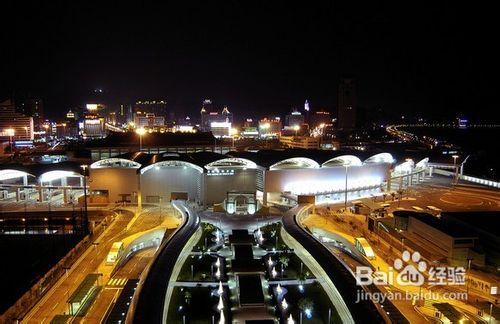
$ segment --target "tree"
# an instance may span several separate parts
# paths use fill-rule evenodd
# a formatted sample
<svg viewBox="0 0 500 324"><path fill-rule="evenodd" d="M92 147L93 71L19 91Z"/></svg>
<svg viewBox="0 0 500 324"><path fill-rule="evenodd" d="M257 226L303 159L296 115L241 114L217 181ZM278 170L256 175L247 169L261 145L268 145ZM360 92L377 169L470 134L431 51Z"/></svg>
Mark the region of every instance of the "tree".
<svg viewBox="0 0 500 324"><path fill-rule="evenodd" d="M309 298L305 297L306 298L301 298L298 302L298 306L301 311L302 312L307 314L305 315L309 317L314 307L314 305L313 301Z"/></svg>
<svg viewBox="0 0 500 324"><path fill-rule="evenodd" d="M279 258L280 263L286 268L288 266L289 262L289 260L290 260L288 256L284 254L282 254Z"/></svg>

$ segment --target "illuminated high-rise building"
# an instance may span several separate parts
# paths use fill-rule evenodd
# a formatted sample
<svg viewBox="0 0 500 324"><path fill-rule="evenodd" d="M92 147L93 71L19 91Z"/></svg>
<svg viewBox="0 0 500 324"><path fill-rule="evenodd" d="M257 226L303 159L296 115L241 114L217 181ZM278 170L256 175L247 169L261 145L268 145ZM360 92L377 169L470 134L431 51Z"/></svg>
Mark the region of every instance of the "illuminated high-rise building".
<svg viewBox="0 0 500 324"><path fill-rule="evenodd" d="M151 99L147 100L137 100L134 106L134 112L141 112L145 113L154 114L155 116L167 118L167 104L166 100L160 99Z"/></svg>
<svg viewBox="0 0 500 324"><path fill-rule="evenodd" d="M304 124L305 120L304 115L302 115L302 113L296 109L293 109L290 114L286 115L285 118L285 126L293 127L294 126L301 126Z"/></svg>
<svg viewBox="0 0 500 324"><path fill-rule="evenodd" d="M0 139L5 140L5 139L20 140L33 140L33 132L34 128L33 117L25 115L16 111L14 101L9 99L0 103Z"/></svg>
<svg viewBox="0 0 500 324"><path fill-rule="evenodd" d="M30 98L21 103L20 112L27 116L32 116L35 130L40 130L43 122L44 118L43 100L34 98Z"/></svg>
<svg viewBox="0 0 500 324"><path fill-rule="evenodd" d="M200 112L200 131L213 131L216 127L216 131L218 134L223 133L219 130L222 128L226 129L226 128L230 129L232 127L233 119L233 114L230 112L228 107L226 106L219 112L214 106L211 100L207 99L203 102L202 108Z"/></svg>
<svg viewBox="0 0 500 324"><path fill-rule="evenodd" d="M356 112L357 104L356 91L355 80L352 78L342 78L338 88L338 129L349 130L356 128Z"/></svg>

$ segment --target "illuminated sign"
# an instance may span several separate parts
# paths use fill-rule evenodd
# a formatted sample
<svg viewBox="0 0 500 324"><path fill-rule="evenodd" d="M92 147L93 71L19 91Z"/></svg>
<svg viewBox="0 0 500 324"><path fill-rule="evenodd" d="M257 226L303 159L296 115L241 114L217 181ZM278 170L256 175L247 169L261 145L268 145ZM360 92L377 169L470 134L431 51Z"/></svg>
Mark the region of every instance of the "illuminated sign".
<svg viewBox="0 0 500 324"><path fill-rule="evenodd" d="M212 122L211 125L212 128L231 128L231 125L233 125L229 122Z"/></svg>
<svg viewBox="0 0 500 324"><path fill-rule="evenodd" d="M99 119L85 119L85 124L100 124L101 122L101 120Z"/></svg>
<svg viewBox="0 0 500 324"><path fill-rule="evenodd" d="M224 169L220 170L218 169L214 169L212 170L208 170L207 175L210 176L233 176L234 174L234 170L232 169Z"/></svg>

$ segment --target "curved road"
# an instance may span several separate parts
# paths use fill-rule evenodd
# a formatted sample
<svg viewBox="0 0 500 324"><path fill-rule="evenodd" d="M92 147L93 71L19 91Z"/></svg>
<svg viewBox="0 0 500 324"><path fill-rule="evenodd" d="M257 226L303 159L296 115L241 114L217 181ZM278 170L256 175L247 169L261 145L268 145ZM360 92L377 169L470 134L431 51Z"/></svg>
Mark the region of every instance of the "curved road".
<svg viewBox="0 0 500 324"><path fill-rule="evenodd" d="M175 201L171 204L183 214L185 220L182 226L167 240L162 243L156 256L144 275L139 284L138 289L133 298L126 320L127 323L162 323L164 311L166 294L171 275L177 260L184 246L189 239L196 231L200 223L199 217L196 212L189 208L182 201Z"/></svg>
<svg viewBox="0 0 500 324"><path fill-rule="evenodd" d="M319 242L300 225L296 219L299 214L307 210L307 205L299 205L286 213L283 217L282 221L285 230L307 250L322 267L329 277L343 298L353 318L356 323L381 323L386 322L387 317L381 315L375 305L370 301L364 301L356 303L358 294L362 294L363 288L357 285L355 279L352 274L324 245ZM383 305L389 316L392 323L409 323L406 319L391 302L386 301ZM370 287L370 291L374 292L375 287Z"/></svg>

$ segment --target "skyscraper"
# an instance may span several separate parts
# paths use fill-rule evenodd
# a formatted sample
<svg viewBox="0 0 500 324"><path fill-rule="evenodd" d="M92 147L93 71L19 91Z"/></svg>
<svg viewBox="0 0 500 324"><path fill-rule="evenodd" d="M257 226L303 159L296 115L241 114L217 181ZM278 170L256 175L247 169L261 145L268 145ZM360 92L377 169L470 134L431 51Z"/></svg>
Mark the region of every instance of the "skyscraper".
<svg viewBox="0 0 500 324"><path fill-rule="evenodd" d="M157 115L155 116L167 117L167 104L166 100L160 99L158 100L142 100L136 101L135 106L135 112L150 113Z"/></svg>
<svg viewBox="0 0 500 324"><path fill-rule="evenodd" d="M44 119L44 115L43 102L41 99L30 98L21 103L21 108L22 106L21 112L25 115L33 117L34 126L35 130L40 130Z"/></svg>
<svg viewBox="0 0 500 324"><path fill-rule="evenodd" d="M290 113L285 116L285 126L293 127L294 126L301 126L304 124L305 120L303 115L298 110L294 108Z"/></svg>
<svg viewBox="0 0 500 324"><path fill-rule="evenodd" d="M305 123L309 123L310 121L310 108L308 100L305 100L304 107L304 111Z"/></svg>
<svg viewBox="0 0 500 324"><path fill-rule="evenodd" d="M8 99L0 102L0 139L3 140L10 138L13 140L33 140L33 117L22 114L23 113L16 112L15 105L13 100Z"/></svg>
<svg viewBox="0 0 500 324"><path fill-rule="evenodd" d="M338 129L349 130L356 128L356 114L357 102L356 93L355 78L346 77L341 79L338 88Z"/></svg>
<svg viewBox="0 0 500 324"><path fill-rule="evenodd" d="M219 128L223 124L225 128L229 127L230 129L233 122L233 114L229 110L227 106L226 106L219 112L213 105L211 100L207 99L203 102L202 108L200 112L201 117L200 124L200 131L212 131L212 127L214 123Z"/></svg>

